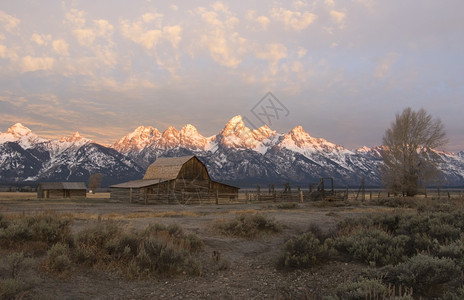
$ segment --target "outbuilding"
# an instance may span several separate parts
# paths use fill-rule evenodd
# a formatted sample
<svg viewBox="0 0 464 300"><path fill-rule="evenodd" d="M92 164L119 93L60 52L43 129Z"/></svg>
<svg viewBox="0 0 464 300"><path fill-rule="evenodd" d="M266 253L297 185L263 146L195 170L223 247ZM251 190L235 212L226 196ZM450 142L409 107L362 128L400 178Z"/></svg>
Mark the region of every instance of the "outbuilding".
<svg viewBox="0 0 464 300"><path fill-rule="evenodd" d="M196 156L182 156L184 157L164 158L159 158L152 164L148 168L142 180L131 181L111 186L110 187L112 200L146 203L177 203L188 204L199 203L218 202L219 198L231 200L237 198L239 188L214 181L210 177L206 167Z"/></svg>
<svg viewBox="0 0 464 300"><path fill-rule="evenodd" d="M38 184L37 189L37 197L40 198L85 198L87 190L86 186L84 182L44 182Z"/></svg>

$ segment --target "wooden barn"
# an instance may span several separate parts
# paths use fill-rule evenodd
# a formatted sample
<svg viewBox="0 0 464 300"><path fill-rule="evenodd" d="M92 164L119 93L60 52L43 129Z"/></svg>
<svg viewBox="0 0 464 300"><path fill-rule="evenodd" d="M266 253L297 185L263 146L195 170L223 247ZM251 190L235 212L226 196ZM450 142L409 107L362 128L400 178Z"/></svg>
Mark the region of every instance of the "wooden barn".
<svg viewBox="0 0 464 300"><path fill-rule="evenodd" d="M111 200L145 203L180 203L184 204L213 203L218 203L219 199L225 199L229 200L237 198L239 188L211 180L206 167L196 156L183 156L185 157L165 158L159 158L152 164L148 168L143 179L123 183L111 186Z"/></svg>
<svg viewBox="0 0 464 300"><path fill-rule="evenodd" d="M40 198L85 198L87 189L84 182L45 182L43 183L39 183L37 187L37 197Z"/></svg>

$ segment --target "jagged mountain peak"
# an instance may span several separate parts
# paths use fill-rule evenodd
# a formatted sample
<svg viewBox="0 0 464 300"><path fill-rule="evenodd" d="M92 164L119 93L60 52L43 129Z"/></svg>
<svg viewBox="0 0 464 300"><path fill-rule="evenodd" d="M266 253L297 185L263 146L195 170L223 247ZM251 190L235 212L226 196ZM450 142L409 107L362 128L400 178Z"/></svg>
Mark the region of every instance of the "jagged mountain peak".
<svg viewBox="0 0 464 300"><path fill-rule="evenodd" d="M207 148L208 146L208 139L201 135L198 131L193 125L189 124L186 125L181 128L180 133L180 146L193 150L199 149L203 150Z"/></svg>
<svg viewBox="0 0 464 300"><path fill-rule="evenodd" d="M59 141L59 142L64 143L76 143L83 144L88 142L92 142L91 140L86 138L82 137L78 131L77 130L74 134L69 137L63 136Z"/></svg>
<svg viewBox="0 0 464 300"><path fill-rule="evenodd" d="M17 123L12 126L5 132L8 134L10 134L16 137L21 137L32 133L32 131L27 127L26 127L20 123Z"/></svg>
<svg viewBox="0 0 464 300"><path fill-rule="evenodd" d="M307 151L311 152L318 151L345 151L345 149L341 146L328 141L322 138L316 138L312 137L304 130L302 126L295 126L289 133L284 136L280 146L287 149L303 153Z"/></svg>
<svg viewBox="0 0 464 300"><path fill-rule="evenodd" d="M227 147L240 148L246 148L251 149L255 148L260 144L260 140L256 138L256 134L246 126L243 121L241 116L239 115L232 118L219 133L220 139L221 144Z"/></svg>
<svg viewBox="0 0 464 300"><path fill-rule="evenodd" d="M253 132L254 135L257 140L262 141L276 135L276 131L275 131L270 128L265 124L257 129L254 129Z"/></svg>
<svg viewBox="0 0 464 300"><path fill-rule="evenodd" d="M248 127L246 127L242 119L241 115L238 115L229 120L225 126L220 133L224 136L226 136L239 132L250 130Z"/></svg>
<svg viewBox="0 0 464 300"><path fill-rule="evenodd" d="M198 131L196 127L190 124L187 124L183 126L180 131L183 134L198 134Z"/></svg>
<svg viewBox="0 0 464 300"><path fill-rule="evenodd" d="M180 133L179 130L178 130L174 127L173 126L169 126L162 134L162 137L166 137L172 135L178 135Z"/></svg>
<svg viewBox="0 0 464 300"><path fill-rule="evenodd" d="M141 151L146 147L150 145L161 137L161 132L157 129L153 127L149 126L138 126L133 132L129 133L114 143L113 148L123 153L127 153L131 151Z"/></svg>

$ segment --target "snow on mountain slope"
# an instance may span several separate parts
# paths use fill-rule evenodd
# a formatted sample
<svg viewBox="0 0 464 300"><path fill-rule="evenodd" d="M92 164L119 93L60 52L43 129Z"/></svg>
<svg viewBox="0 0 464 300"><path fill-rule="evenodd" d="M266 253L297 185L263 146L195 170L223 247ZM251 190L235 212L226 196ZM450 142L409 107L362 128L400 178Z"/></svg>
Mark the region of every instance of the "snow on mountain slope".
<svg viewBox="0 0 464 300"><path fill-rule="evenodd" d="M129 153L133 151L139 152L157 140L161 137L161 133L158 129L148 126L149 127L139 126L132 132L123 137L114 143L113 148L122 153Z"/></svg>
<svg viewBox="0 0 464 300"><path fill-rule="evenodd" d="M20 123L17 123L12 126L4 133L0 133L0 144L8 142L16 142L22 146L25 149L31 148L40 143L48 142L48 140L41 138L36 135L28 128L24 126Z"/></svg>
<svg viewBox="0 0 464 300"><path fill-rule="evenodd" d="M310 183L317 183L320 177L333 177L338 186L358 187L363 177L367 185L376 186L381 185L379 167L382 163L381 153L382 147L362 147L352 151L322 138L311 137L300 125L285 134L278 133L265 125L253 130L245 126L240 115L231 119L218 134L210 137L203 137L193 125L188 124L178 130L170 125L163 133L152 127L140 126L114 143L112 148L105 147L83 137L79 133L56 140L45 139L37 136L29 129L19 123L12 126L4 133L0 133L0 180L4 182L20 182L27 179L35 181L52 180L87 181L89 175L96 172L103 173L105 185L141 178L146 168L159 157L172 157L188 155L197 155L206 165L213 179L239 185L248 185L271 183L281 184L289 182L305 187ZM464 152L454 154L442 152L436 152L442 159L441 168L444 175L444 185L455 186L464 186Z"/></svg>
<svg viewBox="0 0 464 300"><path fill-rule="evenodd" d="M256 151L263 154L278 141L279 136L276 132L272 130L266 125L263 126L257 129L252 130L244 125L243 118L239 115L232 118L220 132L216 137L216 141L223 146L226 147L238 149L248 149Z"/></svg>
<svg viewBox="0 0 464 300"><path fill-rule="evenodd" d="M180 147L184 147L188 149L195 150L205 150L209 148L209 143L208 139L201 135L198 131L193 125L189 124L188 124L184 126L183 126L179 133L180 137L179 144Z"/></svg>

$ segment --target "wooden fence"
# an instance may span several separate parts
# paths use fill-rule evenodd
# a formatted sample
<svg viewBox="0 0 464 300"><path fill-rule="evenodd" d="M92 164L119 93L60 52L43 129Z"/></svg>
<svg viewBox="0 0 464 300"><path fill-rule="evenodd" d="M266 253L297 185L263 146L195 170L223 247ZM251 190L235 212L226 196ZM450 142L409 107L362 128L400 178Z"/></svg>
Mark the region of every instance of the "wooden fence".
<svg viewBox="0 0 464 300"><path fill-rule="evenodd" d="M145 196L134 201L143 204L173 204L196 205L246 204L259 203L269 203L290 202L305 203L319 201L354 201L367 202L392 197L401 197L401 195L396 195L390 194L384 190L374 189L368 189L361 191L358 189L338 189L326 191L293 191L275 190L271 192L264 192L249 189L240 191L238 194L232 193L210 193L198 191L194 192L147 193ZM454 189L429 189L418 195L415 198L444 199L464 199L464 190Z"/></svg>

